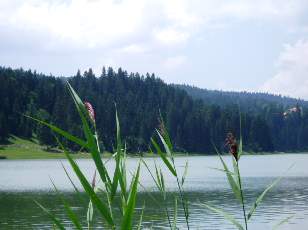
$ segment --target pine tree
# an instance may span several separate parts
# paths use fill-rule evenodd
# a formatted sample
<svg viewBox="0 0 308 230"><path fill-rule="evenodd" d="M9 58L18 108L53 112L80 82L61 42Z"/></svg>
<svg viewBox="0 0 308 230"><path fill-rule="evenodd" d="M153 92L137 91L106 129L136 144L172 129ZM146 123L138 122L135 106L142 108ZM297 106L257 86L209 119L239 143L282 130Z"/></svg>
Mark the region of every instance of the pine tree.
<svg viewBox="0 0 308 230"><path fill-rule="evenodd" d="M42 145L46 145L47 147L47 149L55 145L55 141L52 133L48 127L42 125L38 125L36 130L37 138L38 139L40 144ZM50 116L47 111L43 110L44 109L39 109L37 113L37 117L41 120L48 122L50 122Z"/></svg>

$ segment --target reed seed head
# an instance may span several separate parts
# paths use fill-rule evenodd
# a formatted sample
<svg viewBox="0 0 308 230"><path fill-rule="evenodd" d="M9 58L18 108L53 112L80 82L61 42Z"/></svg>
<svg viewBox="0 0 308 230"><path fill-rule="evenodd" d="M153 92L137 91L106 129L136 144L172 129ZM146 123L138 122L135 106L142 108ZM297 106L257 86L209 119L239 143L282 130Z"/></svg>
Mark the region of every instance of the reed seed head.
<svg viewBox="0 0 308 230"><path fill-rule="evenodd" d="M229 132L227 135L226 139L225 140L225 146L228 146L229 150L229 151L234 157L237 162L238 160L238 145L235 137L232 132Z"/></svg>
<svg viewBox="0 0 308 230"><path fill-rule="evenodd" d="M88 102L84 102L84 104L87 110L92 121L95 123L95 112L92 105L90 105L92 104Z"/></svg>

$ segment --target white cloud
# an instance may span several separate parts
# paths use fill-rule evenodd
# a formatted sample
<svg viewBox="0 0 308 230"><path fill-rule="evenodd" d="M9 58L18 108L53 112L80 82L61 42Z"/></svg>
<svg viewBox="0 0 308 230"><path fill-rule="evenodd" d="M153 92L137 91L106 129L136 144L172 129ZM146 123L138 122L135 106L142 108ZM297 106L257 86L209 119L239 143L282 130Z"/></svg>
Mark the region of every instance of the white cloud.
<svg viewBox="0 0 308 230"><path fill-rule="evenodd" d="M52 3L43 1L26 1L17 8L9 18L9 23L13 26L19 28L27 28L30 30L38 32L43 31L47 31L58 39L63 39L78 45L83 45L90 48L102 45L110 44L110 43L121 39L137 30L141 25L142 19L144 18L143 11L144 4L140 0L132 1L126 1L116 4L111 0L97 1L75 0L70 2L59 2L57 1Z"/></svg>
<svg viewBox="0 0 308 230"><path fill-rule="evenodd" d="M176 69L182 65L186 63L187 57L185 56L183 56L179 55L181 56L176 56L167 58L163 63L163 65L166 69L171 70L172 70Z"/></svg>
<svg viewBox="0 0 308 230"><path fill-rule="evenodd" d="M227 1L226 4L223 4L220 11L220 14L232 16L237 18L246 19L259 19L266 20L273 19L275 20L280 19L284 20L285 19L289 19L295 16L297 16L301 9L302 4L300 3L303 1L273 0L257 0L259 1L251 0L239 0L237 1Z"/></svg>
<svg viewBox="0 0 308 230"><path fill-rule="evenodd" d="M132 44L128 45L117 50L119 53L136 54L140 54L145 52L149 49L143 45L137 44Z"/></svg>
<svg viewBox="0 0 308 230"><path fill-rule="evenodd" d="M146 67L165 75L176 75L176 72L187 59L194 55L195 44L202 43L200 38L206 40L213 30L223 30L226 25L232 25L236 21L256 19L260 22L277 21L290 28L295 28L296 21L307 9L305 0L214 0L75 0L0 0L0 64L15 67L34 68L47 73L71 75L75 73L78 68L91 65L96 66L111 64L117 66L124 65L128 67L133 66L132 71L138 71ZM198 69L200 66L191 67Z"/></svg>
<svg viewBox="0 0 308 230"><path fill-rule="evenodd" d="M293 45L286 45L284 50L281 54L278 60L278 70L277 74L267 81L261 88L262 91L266 91L278 94L286 95L298 98L302 98L308 100L308 44L308 40L299 40Z"/></svg>
<svg viewBox="0 0 308 230"><path fill-rule="evenodd" d="M183 43L187 41L189 37L189 33L188 33L184 31L179 31L171 28L167 28L167 29L158 30L154 31L154 35L158 41L164 44L169 45L176 45L180 43Z"/></svg>
<svg viewBox="0 0 308 230"><path fill-rule="evenodd" d="M184 42L188 39L204 25L221 24L221 21L228 22L227 18L241 18L239 19L256 18L262 19L271 18L290 18L295 17L302 8L302 1L298 0L294 1L260 0L215 1L205 0L126 0L119 1L109 0L97 0L93 1L85 0L74 0L70 1L62 0L51 1L43 0L29 0L25 1L15 0L2 0L0 3L0 15L1 23L10 27L31 31L34 35L43 31L49 33L57 39L68 41L70 45L84 46L86 48L90 48L113 44L117 42L136 37L141 36L142 33L154 34L156 38L164 44L171 44Z"/></svg>

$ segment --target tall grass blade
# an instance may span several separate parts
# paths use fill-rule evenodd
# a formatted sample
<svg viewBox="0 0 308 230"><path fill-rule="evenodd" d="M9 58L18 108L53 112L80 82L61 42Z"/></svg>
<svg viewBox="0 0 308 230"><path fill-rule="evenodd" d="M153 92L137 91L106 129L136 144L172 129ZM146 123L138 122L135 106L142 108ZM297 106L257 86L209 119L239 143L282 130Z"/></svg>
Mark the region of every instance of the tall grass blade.
<svg viewBox="0 0 308 230"><path fill-rule="evenodd" d="M276 230L282 225L289 222L289 220L293 218L295 215L291 215L287 217L282 220L273 226L272 230Z"/></svg>
<svg viewBox="0 0 308 230"><path fill-rule="evenodd" d="M121 190L121 194L120 192L123 202L125 202L126 204L127 198L127 185L126 162L126 142L125 144L124 151L122 153L120 164L120 173L119 182Z"/></svg>
<svg viewBox="0 0 308 230"><path fill-rule="evenodd" d="M91 229L93 220L93 215L94 213L92 201L90 199L88 206L87 213L87 217L88 229Z"/></svg>
<svg viewBox="0 0 308 230"><path fill-rule="evenodd" d="M161 141L162 142L166 152L168 156L171 156L172 155L172 151L170 150L173 149L169 147L170 144L172 148L171 141L168 145L165 139L159 131L160 130L156 130L159 137ZM167 135L166 132L167 134L166 130L164 133L166 133L163 135Z"/></svg>
<svg viewBox="0 0 308 230"><path fill-rule="evenodd" d="M183 175L182 176L181 182L181 186L183 186L185 182L186 177L188 172L188 161L186 161Z"/></svg>
<svg viewBox="0 0 308 230"><path fill-rule="evenodd" d="M76 92L67 80L67 85L70 93L76 106L78 112L82 114L82 116L80 115L82 118L86 118L86 120L92 120L87 109L86 108L84 104ZM82 127L85 128L86 128L86 126ZM86 132L85 133L86 135Z"/></svg>
<svg viewBox="0 0 308 230"><path fill-rule="evenodd" d="M222 210L214 207L204 203L202 204L200 204L200 205L205 207L214 212L221 215L227 220L234 225L240 230L244 230L244 229L240 223L233 217L229 214Z"/></svg>
<svg viewBox="0 0 308 230"><path fill-rule="evenodd" d="M168 220L168 222L170 229L172 229L172 225L171 223L169 211L166 205L163 203L165 206L163 207L160 201L159 201L153 196L151 192L149 192L139 181L139 184L159 208L163 208L165 212L166 216ZM165 202L166 197L165 193L160 187L157 182L155 182L157 187L159 190ZM156 181L151 171L149 171L153 180ZM145 162L144 163L148 169L149 168ZM144 161L142 158L141 161Z"/></svg>
<svg viewBox="0 0 308 230"><path fill-rule="evenodd" d="M268 186L256 200L250 210L248 214L248 220L250 219L258 206L262 201L266 194L278 183L279 183L282 178L283 177L280 177L276 179L273 183Z"/></svg>
<svg viewBox="0 0 308 230"><path fill-rule="evenodd" d="M161 150L159 146L152 137L151 141L157 152L165 164L168 168L171 173L175 176L177 176L176 170L175 170L170 162L167 158L166 156Z"/></svg>
<svg viewBox="0 0 308 230"><path fill-rule="evenodd" d="M235 182L236 182L239 187L240 185L239 186L240 181L239 174L239 169L238 162L234 159L236 158L232 157L232 160L234 172L233 178L235 178Z"/></svg>
<svg viewBox="0 0 308 230"><path fill-rule="evenodd" d="M187 229L191 229L189 227L189 222L188 217L189 219L188 207L186 203L185 205L186 200L184 196L183 188L181 187L181 183L178 176L177 175L174 159L173 155L172 146L169 136L169 135L163 123L163 121L161 121L162 123L162 129L160 133L159 130L156 130L159 137L164 147L167 154L165 155L169 156L173 165L173 167L170 163L170 162L166 157L166 164L167 162L171 165L170 166L167 165L169 169L173 169L173 174L176 178L179 192L180 193L181 201L183 208L184 211L187 228Z"/></svg>
<svg viewBox="0 0 308 230"><path fill-rule="evenodd" d="M65 173L73 187L80 201L85 205L86 205L86 201L84 200L79 190L76 185L75 185L68 172L66 168L65 167L61 161L62 168L63 168Z"/></svg>
<svg viewBox="0 0 308 230"><path fill-rule="evenodd" d="M227 170L213 167L209 167L207 168L212 169L220 172L227 173L233 176L234 174L235 176L235 173L230 171L225 171Z"/></svg>
<svg viewBox="0 0 308 230"><path fill-rule="evenodd" d="M121 140L120 133L120 126L117 111L116 113L116 124L117 132L116 130L117 148L117 153L115 157L116 163L116 165L114 173L113 180L111 188L111 202L114 198L116 193L120 178L122 178L121 172L120 169L122 150ZM126 200L126 191L123 191L124 188L123 187L122 190L122 194ZM123 182L122 184L122 188L123 186Z"/></svg>
<svg viewBox="0 0 308 230"><path fill-rule="evenodd" d="M83 126L84 133L86 137L88 144L88 148L90 152L95 163L97 169L103 182L107 185L107 189L111 189L111 181L107 171L102 161L100 153L98 150L97 141L96 143L95 137L92 132L88 124L87 120L91 119L89 116L88 112L86 109L84 104L69 83L67 82L68 87L75 104L80 116Z"/></svg>
<svg viewBox="0 0 308 230"><path fill-rule="evenodd" d="M127 206L124 214L122 222L121 227L122 230L131 230L132 228L133 217L136 201L137 192L138 188L139 177L140 171L140 162L135 176L132 181L132 184L129 195L128 200Z"/></svg>
<svg viewBox="0 0 308 230"><path fill-rule="evenodd" d="M148 195L154 202L158 207L164 209L165 214L167 218L170 229L172 229L172 225L171 223L169 211L167 205L165 205L165 202L164 204L165 206L163 207L160 200L159 202L152 194L152 192L147 190L141 183L139 183L140 185Z"/></svg>
<svg viewBox="0 0 308 230"><path fill-rule="evenodd" d="M114 226L114 222L111 214L108 208L98 197L89 183L83 174L78 166L65 149L62 144L58 141L64 151L65 154L74 171L83 187L89 196L94 206L95 205L96 206L98 210L105 219L109 225Z"/></svg>
<svg viewBox="0 0 308 230"><path fill-rule="evenodd" d="M173 221L172 230L177 230L177 199L175 196L174 209L174 216Z"/></svg>
<svg viewBox="0 0 308 230"><path fill-rule="evenodd" d="M80 193L80 192L77 187L72 180L68 172L62 162L61 161L61 165L64 170L65 173L73 187L76 193Z"/></svg>
<svg viewBox="0 0 308 230"><path fill-rule="evenodd" d="M284 175L281 176L275 180L270 184L256 200L251 208L249 213L248 216L248 220L250 219L258 206L262 201L266 194L275 186L281 181ZM290 170L294 165L293 163L287 170L286 172Z"/></svg>
<svg viewBox="0 0 308 230"><path fill-rule="evenodd" d="M218 155L223 166L224 170L226 173L227 178L231 188L236 198L241 202L241 194L240 189L237 182L234 179L231 172L228 168L221 155L215 146L214 147Z"/></svg>
<svg viewBox="0 0 308 230"><path fill-rule="evenodd" d="M72 135L69 133L57 127L46 122L32 117L27 115L24 115L24 116L33 120L41 124L42 125L49 127L51 130L58 134L59 134L69 140L77 144L82 147L87 147L87 143L81 139Z"/></svg>
<svg viewBox="0 0 308 230"><path fill-rule="evenodd" d="M87 215L88 230L89 229L91 229L93 221L94 210L93 209L93 204L91 200L91 198L88 204ZM92 180L92 181L91 185L95 192L96 186L96 171L95 169L94 174Z"/></svg>
<svg viewBox="0 0 308 230"><path fill-rule="evenodd" d="M121 189L122 194L125 196L125 200L127 200L127 192L126 194L127 188L127 171L126 166L127 150L127 146L125 142L124 151L122 153L120 168L121 174L121 178L120 176L119 181Z"/></svg>
<svg viewBox="0 0 308 230"><path fill-rule="evenodd" d="M120 153L118 151L117 154L115 158L116 160L116 167L114 172L113 181L111 187L111 201L113 200L116 194L117 189L120 175L121 174L120 169L120 155L119 157Z"/></svg>
<svg viewBox="0 0 308 230"><path fill-rule="evenodd" d="M35 200L33 201L47 214L57 227L61 230L65 230L65 228L60 221L56 218L54 214L53 214L48 210L44 207L38 202Z"/></svg>
<svg viewBox="0 0 308 230"><path fill-rule="evenodd" d="M243 152L243 143L242 138L243 140L242 135L242 119L240 107L239 108L239 116L240 132L240 139L238 155L238 160L239 160Z"/></svg>
<svg viewBox="0 0 308 230"><path fill-rule="evenodd" d="M147 170L152 178L156 186L160 191L161 189L160 190L161 187L158 180L156 180L152 172L146 162L142 159L141 160L141 161L145 166Z"/></svg>
<svg viewBox="0 0 308 230"><path fill-rule="evenodd" d="M243 144L242 137L241 135L239 142L239 147L238 156L238 160L239 160L243 153Z"/></svg>
<svg viewBox="0 0 308 230"><path fill-rule="evenodd" d="M141 213L139 220L138 226L137 229L140 230L141 230L143 218L145 206L145 202L144 201Z"/></svg>
<svg viewBox="0 0 308 230"><path fill-rule="evenodd" d="M160 176L159 171L157 167L155 160L154 163L156 176L156 180L158 181L159 188L162 193L163 191L163 190Z"/></svg>
<svg viewBox="0 0 308 230"><path fill-rule="evenodd" d="M164 178L161 168L160 171L160 176L161 182L162 190L165 194L166 191L164 179Z"/></svg>
<svg viewBox="0 0 308 230"><path fill-rule="evenodd" d="M82 230L82 227L79 221L77 216L76 215L72 210L70 206L67 201L66 201L58 190L56 186L52 180L53 179L50 179L52 184L53 184L53 186L58 196L62 202L64 206L65 212L66 210L67 215L74 225L76 229L81 230Z"/></svg>
<svg viewBox="0 0 308 230"><path fill-rule="evenodd" d="M172 145L170 137L165 125L161 114L160 115L160 133L164 139L167 145L171 151L172 154L173 151L173 145Z"/></svg>

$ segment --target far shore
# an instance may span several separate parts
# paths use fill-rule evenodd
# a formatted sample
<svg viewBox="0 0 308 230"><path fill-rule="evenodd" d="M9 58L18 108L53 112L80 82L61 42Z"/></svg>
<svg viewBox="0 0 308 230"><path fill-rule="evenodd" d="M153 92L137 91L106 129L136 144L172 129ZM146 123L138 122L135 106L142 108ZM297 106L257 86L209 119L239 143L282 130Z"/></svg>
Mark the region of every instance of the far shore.
<svg viewBox="0 0 308 230"><path fill-rule="evenodd" d="M35 148L32 153L30 149L26 149L24 152L21 150L17 152L9 148L4 149L0 149L0 160L17 160L52 159L66 159L65 153L61 152L53 152L55 151L50 152L46 150L37 151ZM308 152L250 152L246 152L242 155L248 156L265 155L275 155L296 154L308 154ZM147 158L160 157L156 154L150 153L128 153L128 158L141 158L139 157ZM178 152L174 154L176 157L199 156L216 156L215 154L197 153L186 153ZM71 153L74 159L91 159L91 154L84 152L79 153ZM112 157L112 154L108 152L104 152L101 156L106 159ZM228 153L222 153L222 155L228 155Z"/></svg>
<svg viewBox="0 0 308 230"><path fill-rule="evenodd" d="M60 149L56 148L48 148L39 144L36 139L27 140L13 136L10 139L8 144L0 145L0 160L4 160L6 159L10 160L43 159L66 159L65 154ZM308 152L245 152L244 155L262 155L285 154L307 154ZM141 152L139 153L129 153L128 156L133 158L146 157L144 158L154 157L158 157L158 155L152 153L146 152ZM178 157L193 156L216 156L215 154L199 153L189 153L177 152L174 154ZM91 154L84 152L80 152L78 153L72 153L73 158L78 159L91 159ZM113 154L109 152L104 152L102 155L103 158L110 158ZM229 153L223 153L223 155L227 155Z"/></svg>

